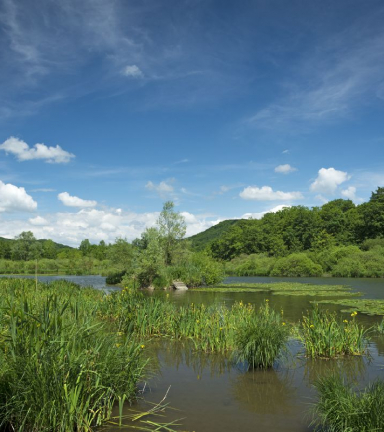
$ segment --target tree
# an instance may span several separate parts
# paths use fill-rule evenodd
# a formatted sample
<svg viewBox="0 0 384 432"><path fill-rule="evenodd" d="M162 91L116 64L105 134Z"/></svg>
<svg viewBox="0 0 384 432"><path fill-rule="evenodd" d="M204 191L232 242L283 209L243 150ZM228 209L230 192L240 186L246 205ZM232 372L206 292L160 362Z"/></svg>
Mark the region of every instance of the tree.
<svg viewBox="0 0 384 432"><path fill-rule="evenodd" d="M179 213L174 211L174 204L172 201L168 201L163 204L163 209L157 221L157 223L163 246L166 265L171 265L175 254L178 243L183 239L186 233L186 225L185 218Z"/></svg>
<svg viewBox="0 0 384 432"><path fill-rule="evenodd" d="M22 260L26 261L26 260L34 258L34 251L35 247L36 239L31 231L26 231L28 232L23 232L19 234L19 235L15 237L15 241L12 247L12 259L18 260Z"/></svg>
<svg viewBox="0 0 384 432"><path fill-rule="evenodd" d="M126 270L130 267L132 263L133 253L133 249L131 244L129 244L127 240L122 238L117 238L114 243L108 247L107 256L113 263L118 265L122 267L122 268Z"/></svg>
<svg viewBox="0 0 384 432"><path fill-rule="evenodd" d="M47 240L43 242L43 257L49 259L56 259L57 255L57 249L55 243L51 240Z"/></svg>
<svg viewBox="0 0 384 432"><path fill-rule="evenodd" d="M91 250L91 244L89 240L87 239L83 239L79 247L79 250L82 252L83 256L87 256L90 254Z"/></svg>

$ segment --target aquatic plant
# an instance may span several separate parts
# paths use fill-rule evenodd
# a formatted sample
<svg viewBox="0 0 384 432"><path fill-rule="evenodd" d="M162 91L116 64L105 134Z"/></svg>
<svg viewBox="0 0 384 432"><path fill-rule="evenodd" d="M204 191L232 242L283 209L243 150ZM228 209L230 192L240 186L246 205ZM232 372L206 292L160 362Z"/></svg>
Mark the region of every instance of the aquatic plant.
<svg viewBox="0 0 384 432"><path fill-rule="evenodd" d="M355 319L357 312L352 312L350 318L342 320L337 317L335 313L331 313L316 306L302 319L301 328L302 339L305 345L307 356L313 358L317 357L332 358L343 355L361 355L366 351L367 343L367 330L357 323Z"/></svg>
<svg viewBox="0 0 384 432"><path fill-rule="evenodd" d="M234 356L237 362L247 362L250 369L263 368L268 368L272 367L276 359L284 352L289 333L286 323L281 320L281 316L269 307L268 300L265 305L260 308L257 314L255 314L251 321L245 324L240 324L235 333L235 349Z"/></svg>
<svg viewBox="0 0 384 432"><path fill-rule="evenodd" d="M384 315L384 299L337 299L333 300L332 298L328 300L322 300L316 303L325 303L330 304L341 305L349 308L341 312L352 312L353 310L370 315Z"/></svg>
<svg viewBox="0 0 384 432"><path fill-rule="evenodd" d="M0 280L2 292L0 302L0 429L20 431L90 431L110 418L114 404L120 400L132 400L135 396L137 383L143 376L146 360L139 342L119 332L112 326L98 319L98 305L104 301L103 294L91 289L83 289L66 281L47 284L38 283L37 290L33 280Z"/></svg>
<svg viewBox="0 0 384 432"><path fill-rule="evenodd" d="M360 391L355 391L349 383L348 385L340 375L331 375L316 381L315 386L319 394L319 400L314 409L314 419L313 424L324 427L333 432L365 432L380 431L384 429L384 385L383 381L377 381Z"/></svg>

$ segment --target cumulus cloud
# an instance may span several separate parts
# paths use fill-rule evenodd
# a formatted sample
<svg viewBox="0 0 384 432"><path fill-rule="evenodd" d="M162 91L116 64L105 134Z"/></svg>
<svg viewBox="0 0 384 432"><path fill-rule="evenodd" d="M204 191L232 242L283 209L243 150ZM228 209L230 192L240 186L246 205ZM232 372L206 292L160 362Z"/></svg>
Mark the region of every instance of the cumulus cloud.
<svg viewBox="0 0 384 432"><path fill-rule="evenodd" d="M9 183L7 185L0 180L0 212L9 212L24 211L28 212L36 210L37 204L30 195L28 195L23 187L18 187Z"/></svg>
<svg viewBox="0 0 384 432"><path fill-rule="evenodd" d="M137 65L128 65L123 69L122 73L124 76L136 78L141 78L144 76L143 73Z"/></svg>
<svg viewBox="0 0 384 432"><path fill-rule="evenodd" d="M44 226L49 224L49 222L44 218L40 216L36 216L35 218L30 218L29 221L32 225L37 226Z"/></svg>
<svg viewBox="0 0 384 432"><path fill-rule="evenodd" d="M299 192L290 192L274 191L270 186L264 186L260 188L255 186L248 186L240 193L240 197L246 200L270 201L277 200L282 200L286 201L293 200L303 199L303 195Z"/></svg>
<svg viewBox="0 0 384 432"><path fill-rule="evenodd" d="M12 238L24 231L32 231L37 238L50 238L55 241L77 247L84 238L88 238L91 242L96 243L100 241L113 242L119 237L126 238L130 241L139 237L146 228L155 226L160 212L138 213L116 209L105 209L101 210L88 208L72 212L50 214L26 220L12 218L12 220L2 220L0 227L0 236ZM221 221L217 216L207 215L196 215L186 212L181 212L186 219L187 231L187 237L205 230Z"/></svg>
<svg viewBox="0 0 384 432"><path fill-rule="evenodd" d="M348 199L352 200L356 200L356 187L351 186L346 189L341 191L342 196Z"/></svg>
<svg viewBox="0 0 384 432"><path fill-rule="evenodd" d="M347 172L340 171L333 168L321 168L318 172L318 176L315 180L310 186L310 190L313 192L316 192L328 194L333 194L336 190L339 185L350 179L350 177Z"/></svg>
<svg viewBox="0 0 384 432"><path fill-rule="evenodd" d="M75 155L64 150L58 145L56 147L48 146L38 143L31 147L25 142L12 136L0 145L0 150L4 151L8 154L12 154L20 161L34 160L41 159L48 163L68 163Z"/></svg>
<svg viewBox="0 0 384 432"><path fill-rule="evenodd" d="M241 215L241 219L251 219L249 218L256 219L261 219L265 214L270 213L275 213L284 209L285 208L289 208L292 206L288 205L279 205L275 207L266 211L254 213L245 213L242 217Z"/></svg>
<svg viewBox="0 0 384 432"><path fill-rule="evenodd" d="M85 200L75 196L71 196L68 192L63 192L59 194L58 193L58 198L65 206L74 207L84 208L95 207L97 204L97 202L93 200Z"/></svg>
<svg viewBox="0 0 384 432"><path fill-rule="evenodd" d="M284 165L280 165L275 168L274 171L277 173L288 174L297 171L297 168L295 168L291 166L288 164L282 164Z"/></svg>

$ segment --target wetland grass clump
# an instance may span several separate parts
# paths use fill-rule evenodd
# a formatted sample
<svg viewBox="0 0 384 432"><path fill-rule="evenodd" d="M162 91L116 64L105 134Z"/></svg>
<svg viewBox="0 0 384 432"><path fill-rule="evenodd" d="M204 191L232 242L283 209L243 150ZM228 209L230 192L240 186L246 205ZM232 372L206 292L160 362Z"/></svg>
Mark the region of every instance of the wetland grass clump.
<svg viewBox="0 0 384 432"><path fill-rule="evenodd" d="M319 400L314 409L314 413L315 419L313 423L319 428L324 428L332 432L361 432L384 431L384 381L376 381L361 391L355 390L338 375L331 375L316 381L315 386L319 394Z"/></svg>
<svg viewBox="0 0 384 432"><path fill-rule="evenodd" d="M357 312L352 312L350 318L342 320L335 313L331 313L325 310L321 310L316 305L308 315L304 316L301 325L301 334L306 350L307 356L313 358L319 357L328 358L333 358L344 355L362 355L366 351L367 345L367 335L368 331L362 326L357 323L355 319Z"/></svg>
<svg viewBox="0 0 384 432"><path fill-rule="evenodd" d="M143 378L143 370L146 363L139 342L120 333L111 325L98 319L98 305L103 302L103 294L91 289L83 289L66 281L49 284L38 283L37 290L32 280L0 280L1 295L0 300L0 430L65 432L70 431L87 432L102 424L111 417L113 407L117 401L135 399L137 382Z"/></svg>
<svg viewBox="0 0 384 432"><path fill-rule="evenodd" d="M235 336L235 349L234 356L238 362L247 362L249 369L266 368L271 368L276 360L282 355L286 348L289 332L285 322L283 322L280 315L270 308L267 301L266 304L260 308L258 312L249 323L238 326Z"/></svg>

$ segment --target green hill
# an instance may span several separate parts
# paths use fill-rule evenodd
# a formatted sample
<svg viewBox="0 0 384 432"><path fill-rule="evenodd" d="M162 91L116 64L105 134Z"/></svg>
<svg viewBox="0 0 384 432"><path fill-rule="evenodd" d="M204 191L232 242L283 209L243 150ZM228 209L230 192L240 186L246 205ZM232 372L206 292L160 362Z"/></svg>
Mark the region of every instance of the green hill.
<svg viewBox="0 0 384 432"><path fill-rule="evenodd" d="M72 249L72 247L58 243L54 242L56 249L59 250L66 248ZM10 246L16 240L12 239L11 239L0 237L0 242L7 242ZM37 241L41 243L43 243L48 239L38 239Z"/></svg>
<svg viewBox="0 0 384 432"><path fill-rule="evenodd" d="M194 250L199 251L203 250L210 243L220 237L225 233L233 226L240 222L241 220L236 219L234 220L225 220L213 226L202 232L188 238L192 242L192 246Z"/></svg>

